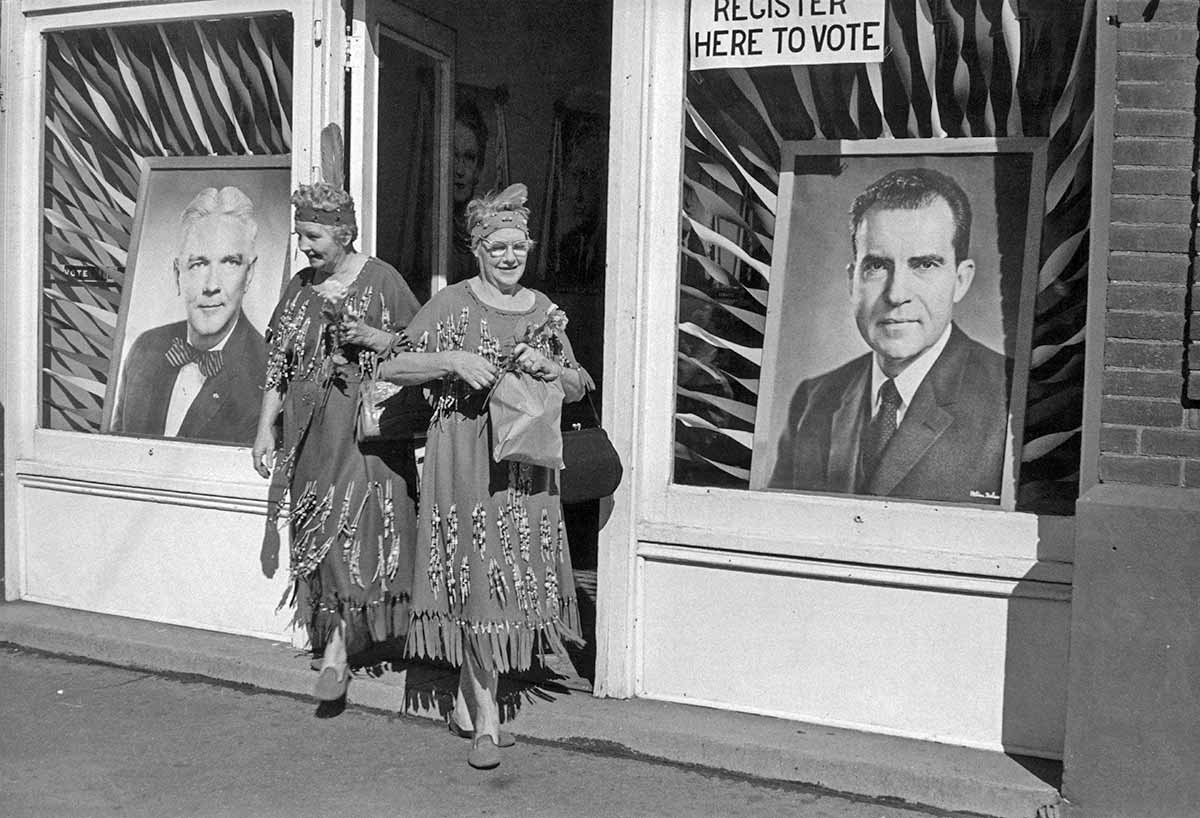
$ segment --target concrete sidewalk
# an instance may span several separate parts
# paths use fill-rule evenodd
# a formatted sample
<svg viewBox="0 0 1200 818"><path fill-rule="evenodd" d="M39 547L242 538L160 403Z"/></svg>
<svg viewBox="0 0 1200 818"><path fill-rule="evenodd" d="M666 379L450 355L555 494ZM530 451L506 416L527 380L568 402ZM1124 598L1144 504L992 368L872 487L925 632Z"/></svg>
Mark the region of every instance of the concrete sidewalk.
<svg viewBox="0 0 1200 818"><path fill-rule="evenodd" d="M525 677L507 685L509 710L520 714L506 726L517 736L567 744L604 753L642 756L762 778L807 784L837 792L955 812L1009 818L1035 818L1042 807L1058 803L1060 797L1052 784L1058 765L1029 759L1016 760L1003 754L698 707L645 700L595 699L575 679ZM285 644L17 601L0 605L0 641L42 651L155 672L186 674L307 697L315 680L306 655ZM396 671L386 663L356 673L348 692L348 703L388 713L442 719L457 678L455 670L420 664L397 665Z"/></svg>

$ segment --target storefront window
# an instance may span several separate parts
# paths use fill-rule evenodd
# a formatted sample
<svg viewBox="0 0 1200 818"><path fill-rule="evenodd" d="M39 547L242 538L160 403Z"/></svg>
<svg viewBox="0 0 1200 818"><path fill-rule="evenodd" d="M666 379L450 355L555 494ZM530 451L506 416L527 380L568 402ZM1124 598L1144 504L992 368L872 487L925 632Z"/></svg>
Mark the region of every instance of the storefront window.
<svg viewBox="0 0 1200 818"><path fill-rule="evenodd" d="M1092 4L1070 3L979 3L887 4L887 52L882 64L803 65L690 71L687 80L684 133L674 483L749 489L814 491L999 506L1002 484L1010 476L1008 509L1070 513L1078 488L1090 193L1094 54ZM872 216L883 209L916 212L914 204L894 204L889 189L954 178L977 215L968 250L959 253L954 193L932 192L949 227L944 250L911 249L932 220L884 223ZM960 346L960 336L971 336L990 352L971 345L957 410L943 391L927 401L899 373L929 348L931 361ZM925 293L881 292L872 280L903 282L899 267L932 281L930 270L944 267L946 287ZM1011 412L1020 439L1008 445L1009 466L989 453L1006 433L1003 408L1009 394L1021 396ZM880 434L876 420L892 399L873 387L895 376L900 417ZM1004 383L995 397L985 398L988 372ZM852 235L851 203L868 188ZM992 292L993 314L976 302ZM909 465L880 465L902 454ZM1000 407L998 423L982 420ZM875 375L872 360L890 370ZM922 435L907 434L921 419ZM928 402L938 417L922 414ZM918 472L939 478L937 487Z"/></svg>
<svg viewBox="0 0 1200 818"><path fill-rule="evenodd" d="M292 98L292 19L287 14L219 20L187 21L56 32L45 34L43 235L42 424L43 428L250 445L266 357L261 333L287 276Z"/></svg>

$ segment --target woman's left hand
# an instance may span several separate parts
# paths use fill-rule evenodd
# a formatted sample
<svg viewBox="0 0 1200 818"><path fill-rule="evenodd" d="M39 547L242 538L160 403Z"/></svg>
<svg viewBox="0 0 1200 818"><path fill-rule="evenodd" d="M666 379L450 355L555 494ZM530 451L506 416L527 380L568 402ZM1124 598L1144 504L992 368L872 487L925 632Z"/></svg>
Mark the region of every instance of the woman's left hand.
<svg viewBox="0 0 1200 818"><path fill-rule="evenodd" d="M562 372L562 366L549 358L538 350L524 343L519 343L514 349L513 355L519 369L537 379L544 381L553 381L559 378Z"/></svg>
<svg viewBox="0 0 1200 818"><path fill-rule="evenodd" d="M392 335L383 330L370 326L360 318L348 318L337 324L337 334L339 343L343 345L351 344L371 349L377 352L384 352L392 342Z"/></svg>

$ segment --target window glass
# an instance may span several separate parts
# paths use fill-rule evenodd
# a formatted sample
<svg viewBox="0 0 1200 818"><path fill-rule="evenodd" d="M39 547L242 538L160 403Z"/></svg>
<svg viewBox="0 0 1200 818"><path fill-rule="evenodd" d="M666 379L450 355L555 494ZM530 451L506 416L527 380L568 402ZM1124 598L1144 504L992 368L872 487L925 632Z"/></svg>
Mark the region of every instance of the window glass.
<svg viewBox="0 0 1200 818"><path fill-rule="evenodd" d="M807 353L778 339L801 328L815 338L834 317L856 332L850 216L852 177L883 176L900 165L927 166L958 177L977 202L979 233L993 235L993 255L1032 247L1032 343L1023 408L1024 432L1017 446L1020 481L1011 488L1018 510L1071 513L1078 488L1091 160L1094 54L1092 6L1081 2L1026 4L932 3L930 18L910 4L887 3L887 42L884 63L716 69L688 73L686 88L676 395L674 481L681 484L880 495L955 502L928 489L890 491L904 476L891 475L889 490L876 490L837 463L861 470L865 436L881 404L874 388L853 441L846 441L849 418L832 413L848 399L833 397L831 382L815 378L873 350L862 328L858 348L820 359L809 377L781 364ZM813 260L796 254L797 235L786 236L790 249L785 266L772 256L785 238L785 225L807 242L809 223L836 225L837 236L824 240L827 293L794 286L795 267ZM1044 152L1044 178L1031 171L1029 158L982 160L972 155L955 156L953 140L971 137L1038 138ZM772 480L774 462L797 447L823 451L813 460L804 452L790 469L831 479ZM844 140L877 142L882 159L841 157L833 147ZM894 140L947 140L948 147L923 148L909 161L895 160ZM1032 202L1044 215L1030 230L1001 200ZM991 484L983 480L963 501L993 503ZM975 168L985 169L995 196L978 196ZM902 404L899 426L921 408L911 400ZM805 424L806 443L784 438ZM996 302L1018 296L998 284ZM1016 312L1005 307L1004 318L1011 335ZM932 469L946 476L955 468L945 460ZM833 452L839 445L854 445L858 453ZM781 179L795 184L784 201ZM959 452L965 461L988 447ZM791 318L771 313L787 303ZM762 394L772 394L771 408L759 404ZM822 143L809 151L795 142Z"/></svg>
<svg viewBox="0 0 1200 818"><path fill-rule="evenodd" d="M217 20L185 21L54 32L45 35L42 270L44 299L42 337L41 426L52 429L159 436L248 445L244 419L259 400L265 355L261 333L286 276L292 105L292 19L284 14Z"/></svg>

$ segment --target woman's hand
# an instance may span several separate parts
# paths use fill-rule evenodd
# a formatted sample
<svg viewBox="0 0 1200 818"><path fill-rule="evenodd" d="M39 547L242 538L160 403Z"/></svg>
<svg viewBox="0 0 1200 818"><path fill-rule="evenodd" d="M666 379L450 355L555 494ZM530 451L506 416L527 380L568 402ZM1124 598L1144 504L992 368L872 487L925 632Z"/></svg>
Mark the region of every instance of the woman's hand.
<svg viewBox="0 0 1200 818"><path fill-rule="evenodd" d="M274 423L258 430L251 452L253 466L256 472L264 478L269 478L274 463L277 444Z"/></svg>
<svg viewBox="0 0 1200 818"><path fill-rule="evenodd" d="M335 331L339 345L354 345L370 349L378 353L384 353L394 340L392 334L369 325L361 317L348 317L336 325Z"/></svg>
<svg viewBox="0 0 1200 818"><path fill-rule="evenodd" d="M453 351L448 353L450 369L454 375L469 385L472 389L481 390L490 388L495 382L499 374L497 368L480 355L466 351Z"/></svg>
<svg viewBox="0 0 1200 818"><path fill-rule="evenodd" d="M514 349L513 355L519 369L537 379L544 381L553 381L559 378L563 369L562 365L548 357L538 350L524 343L518 343Z"/></svg>

